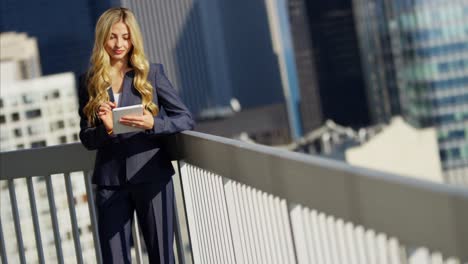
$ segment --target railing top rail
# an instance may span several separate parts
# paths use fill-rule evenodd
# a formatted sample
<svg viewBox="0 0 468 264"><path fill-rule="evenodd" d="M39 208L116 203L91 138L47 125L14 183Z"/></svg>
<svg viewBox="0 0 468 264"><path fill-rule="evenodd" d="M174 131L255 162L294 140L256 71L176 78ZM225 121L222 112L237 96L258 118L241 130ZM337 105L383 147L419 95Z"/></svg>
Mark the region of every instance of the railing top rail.
<svg viewBox="0 0 468 264"><path fill-rule="evenodd" d="M391 183L405 185L437 193L441 193L458 196L463 199L468 199L468 188L459 186L444 184L402 175L394 174L362 167L354 166L342 161L326 158L316 155L310 155L294 152L284 149L277 148L258 144L254 144L233 139L192 131L185 131L180 134L193 138L191 140L196 139L200 139L211 142L246 150L256 152L260 155L266 155L283 159L300 162L313 166L319 167L339 172L346 172L357 176L380 180ZM188 156L191 152L198 150L194 149L187 152L187 149L183 150L179 149L178 152L182 151L182 157L191 161L195 165L204 163L205 157L200 155ZM207 170L217 170L219 165L211 163L209 164L203 164L203 168ZM239 176L231 171L221 174L225 177L235 179ZM217 161L225 161L225 157L216 152ZM187 139L182 136L182 141ZM232 159L227 161L232 163Z"/></svg>
<svg viewBox="0 0 468 264"><path fill-rule="evenodd" d="M359 176L380 179L384 181L412 186L419 189L427 189L428 191L439 192L458 196L468 199L468 189L464 187L442 184L424 180L350 165L344 162L322 157L315 155L307 155L282 149L256 144L248 143L228 138L192 131L185 131L181 133L182 137L187 136L246 150L289 160L293 160L320 167L327 168L331 170L348 172ZM18 178L29 176L33 172L38 175L46 175L54 172L59 172L89 169L93 167L95 156L95 151L86 150L80 143L70 143L68 144L57 145L45 147L0 152L1 172L0 179ZM182 144L174 154L178 156L183 157L187 155L187 151L181 148ZM209 170L214 168L213 162L202 168ZM203 159L200 155L190 156L190 160ZM224 177L231 177L235 179L236 175L223 174ZM36 159L39 157L47 157L44 159ZM222 156L215 155L220 159Z"/></svg>
<svg viewBox="0 0 468 264"><path fill-rule="evenodd" d="M4 152L0 152L0 180L29 177L30 176L39 176L50 175L56 173L90 170L93 166L95 157L95 151L88 151L79 143L71 143L67 144L45 147L21 150L10 151Z"/></svg>

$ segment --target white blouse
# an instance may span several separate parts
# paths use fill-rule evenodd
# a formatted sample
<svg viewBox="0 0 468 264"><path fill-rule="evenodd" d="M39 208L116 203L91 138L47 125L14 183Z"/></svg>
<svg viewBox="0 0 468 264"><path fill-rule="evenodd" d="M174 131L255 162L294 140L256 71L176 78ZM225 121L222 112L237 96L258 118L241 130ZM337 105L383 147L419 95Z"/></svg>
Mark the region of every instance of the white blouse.
<svg viewBox="0 0 468 264"><path fill-rule="evenodd" d="M119 101L121 93L113 93L114 99L116 106L119 106Z"/></svg>

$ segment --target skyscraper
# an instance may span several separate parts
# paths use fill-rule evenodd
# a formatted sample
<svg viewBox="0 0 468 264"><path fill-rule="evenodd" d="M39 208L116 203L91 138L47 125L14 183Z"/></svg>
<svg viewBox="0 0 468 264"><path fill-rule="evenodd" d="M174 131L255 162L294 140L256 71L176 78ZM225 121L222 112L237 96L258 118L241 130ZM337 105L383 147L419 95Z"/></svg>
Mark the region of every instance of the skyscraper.
<svg viewBox="0 0 468 264"><path fill-rule="evenodd" d="M373 123L388 123L393 116L401 114L400 97L397 82L397 63L401 63L400 59L401 55L397 49L392 49L392 46L398 46L398 36L395 32L395 23L391 22L394 10L391 5L384 4L384 1L354 1L354 13L357 35L358 33L361 55L362 67L367 88L366 91L370 116Z"/></svg>
<svg viewBox="0 0 468 264"><path fill-rule="evenodd" d="M304 134L313 130L321 126L323 121L322 108L318 80L314 50L312 48L312 41L310 32L309 21L306 6L304 0L289 0L288 5L291 33L293 41L297 73L299 81L300 99L300 108L302 125Z"/></svg>
<svg viewBox="0 0 468 264"><path fill-rule="evenodd" d="M370 79L388 72L394 72L398 93L388 93L390 100L399 101L403 116L412 124L419 127L434 126L438 132L439 153L447 182L468 182L468 26L468 1L419 1L407 0L395 1L373 0L355 0L356 18L361 38L361 47L363 54L363 62ZM392 56L384 56L373 48L378 39L385 39L387 36ZM368 82L368 89L376 93L391 89L393 79L389 78L380 82L379 86L372 86L373 82ZM371 99L371 109L384 107Z"/></svg>
<svg viewBox="0 0 468 264"><path fill-rule="evenodd" d="M314 56L314 60L320 95L320 100L324 119L331 119L337 123L345 126L360 127L368 125L370 121L362 69L361 66L356 32L354 26L353 13L351 0L331 0L329 1L305 1L307 9L307 14L310 30L312 52Z"/></svg>

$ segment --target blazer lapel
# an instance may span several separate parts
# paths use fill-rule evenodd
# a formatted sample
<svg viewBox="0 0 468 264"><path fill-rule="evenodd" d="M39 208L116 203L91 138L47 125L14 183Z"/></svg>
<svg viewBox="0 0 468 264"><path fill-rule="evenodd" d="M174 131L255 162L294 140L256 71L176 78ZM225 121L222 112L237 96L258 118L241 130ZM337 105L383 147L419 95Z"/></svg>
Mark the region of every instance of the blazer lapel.
<svg viewBox="0 0 468 264"><path fill-rule="evenodd" d="M141 98L138 91L135 88L133 84L134 75L134 71L130 71L125 74L125 76L123 82L123 87L118 107L130 106L132 105L141 104L142 102ZM126 133L118 135L121 140L132 137L134 135L138 133L139 132L129 132L131 133Z"/></svg>
<svg viewBox="0 0 468 264"><path fill-rule="evenodd" d="M126 73L123 84L122 94L121 97L121 103L119 107L135 105L136 104L141 104L141 98L138 91L135 88L133 84L134 75L134 71L129 71L131 72Z"/></svg>

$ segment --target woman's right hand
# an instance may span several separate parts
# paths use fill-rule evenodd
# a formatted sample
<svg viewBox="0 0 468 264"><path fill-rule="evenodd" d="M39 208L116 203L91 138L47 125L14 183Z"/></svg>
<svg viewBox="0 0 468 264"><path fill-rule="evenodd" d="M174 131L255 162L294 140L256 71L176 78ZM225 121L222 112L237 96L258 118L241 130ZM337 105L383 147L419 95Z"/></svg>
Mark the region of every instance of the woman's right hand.
<svg viewBox="0 0 468 264"><path fill-rule="evenodd" d="M102 121L107 131L111 131L113 130L113 126L112 109L116 107L115 103L111 102L105 102L100 105L98 111L98 116Z"/></svg>

